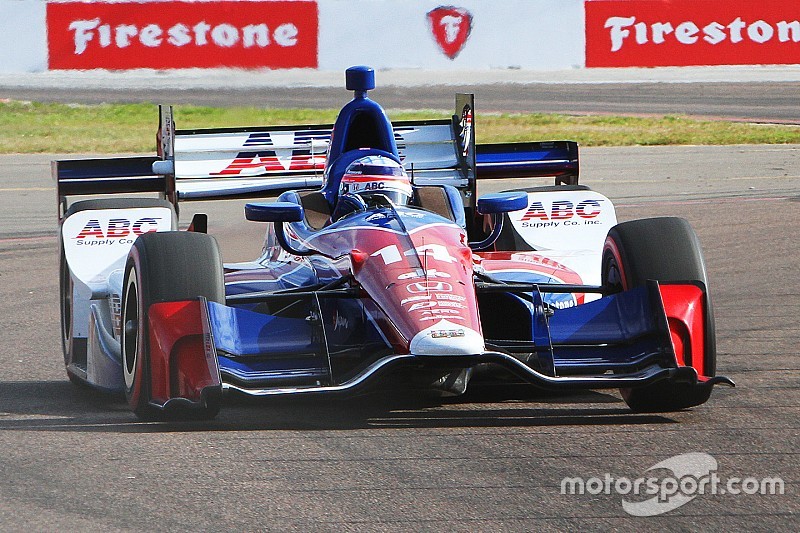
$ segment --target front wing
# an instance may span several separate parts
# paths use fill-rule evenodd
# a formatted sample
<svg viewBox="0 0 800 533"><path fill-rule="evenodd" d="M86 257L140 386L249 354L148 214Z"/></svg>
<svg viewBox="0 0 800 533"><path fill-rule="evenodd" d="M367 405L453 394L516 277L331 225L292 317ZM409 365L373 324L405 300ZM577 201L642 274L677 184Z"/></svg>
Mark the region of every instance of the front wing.
<svg viewBox="0 0 800 533"><path fill-rule="evenodd" d="M343 290L309 292L295 301L305 308L289 317L269 314L255 302L261 297L264 303L286 295L250 295L246 304L222 305L202 300L153 304L150 310L152 405L167 410L173 405L202 406L207 398L229 389L253 396L335 393L353 393L380 382L380 377L400 368L424 370L428 368L465 369L482 365L499 367L540 388L555 390L635 388L666 380L709 391L717 383L734 384L727 378L710 376L704 365L706 350L714 348L706 324L704 287L693 284L660 284L652 280L648 286L606 296L592 302L567 309L549 309L541 296L549 287L502 287L487 285L477 287L480 292L513 291L525 301L530 313L531 334L529 339L487 339L485 352L467 356L421 356L393 353L381 336L375 310L361 304L356 294ZM339 302L347 302L351 309L346 312ZM586 292L600 288L582 287Z"/></svg>

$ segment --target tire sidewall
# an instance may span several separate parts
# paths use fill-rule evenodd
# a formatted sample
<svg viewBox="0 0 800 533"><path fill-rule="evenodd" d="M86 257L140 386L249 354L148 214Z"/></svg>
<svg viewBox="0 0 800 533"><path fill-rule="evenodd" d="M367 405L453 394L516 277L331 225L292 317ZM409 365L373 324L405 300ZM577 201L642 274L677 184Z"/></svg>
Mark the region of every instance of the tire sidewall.
<svg viewBox="0 0 800 533"><path fill-rule="evenodd" d="M612 288L622 291L630 289L629 279L626 274L627 270L625 267L616 236L611 230L604 244L602 256L602 261L601 286ZM609 275L615 267L619 280L611 279Z"/></svg>
<svg viewBox="0 0 800 533"><path fill-rule="evenodd" d="M126 398L131 408L136 412L146 407L149 400L149 365L147 349L147 337L148 333L146 296L143 292L147 288L142 284L141 273L141 253L135 243L131 250L127 261L123 285L123 298L121 347L124 384ZM134 340L129 338L126 329L127 322L130 318L131 305L135 307L137 324L137 329ZM130 350L130 343L134 343L135 348ZM135 295L131 295L131 290L136 291ZM134 302L129 301L133 297Z"/></svg>
<svg viewBox="0 0 800 533"><path fill-rule="evenodd" d="M65 253L63 247L63 243L59 237L59 293L60 315L60 333L64 360L66 367L70 364L72 357L72 350L73 312L73 289L70 271L66 261Z"/></svg>

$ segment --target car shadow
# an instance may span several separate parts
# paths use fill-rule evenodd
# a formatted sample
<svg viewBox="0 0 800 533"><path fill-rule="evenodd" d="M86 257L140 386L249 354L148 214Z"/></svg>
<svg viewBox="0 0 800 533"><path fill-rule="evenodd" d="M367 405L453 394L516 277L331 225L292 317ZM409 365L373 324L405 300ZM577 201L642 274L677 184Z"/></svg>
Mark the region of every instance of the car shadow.
<svg viewBox="0 0 800 533"><path fill-rule="evenodd" d="M414 391L375 392L355 397L287 397L263 399L228 396L217 419L200 422L140 422L129 410L123 396L105 394L65 381L0 382L0 430L132 433L214 431L259 431L282 430L313 431L395 428L447 428L623 425L628 424L666 424L678 422L667 415L636 414L630 411L618 397L594 391L585 391L555 394L541 391L526 385L474 386L465 395L455 398L433 398Z"/></svg>

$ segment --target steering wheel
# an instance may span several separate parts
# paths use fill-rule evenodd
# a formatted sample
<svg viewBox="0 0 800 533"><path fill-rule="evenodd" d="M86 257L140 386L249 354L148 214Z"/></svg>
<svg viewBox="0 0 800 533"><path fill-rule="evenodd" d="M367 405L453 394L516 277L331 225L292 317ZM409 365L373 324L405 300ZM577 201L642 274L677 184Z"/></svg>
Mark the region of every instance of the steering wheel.
<svg viewBox="0 0 800 533"><path fill-rule="evenodd" d="M367 205L371 208L380 207L391 207L393 204L391 200L384 194L380 193L372 193L366 201Z"/></svg>
<svg viewBox="0 0 800 533"><path fill-rule="evenodd" d="M339 197L331 217L331 221L334 222L349 214L361 211L366 211L368 207L364 199L358 195L350 193L346 193Z"/></svg>

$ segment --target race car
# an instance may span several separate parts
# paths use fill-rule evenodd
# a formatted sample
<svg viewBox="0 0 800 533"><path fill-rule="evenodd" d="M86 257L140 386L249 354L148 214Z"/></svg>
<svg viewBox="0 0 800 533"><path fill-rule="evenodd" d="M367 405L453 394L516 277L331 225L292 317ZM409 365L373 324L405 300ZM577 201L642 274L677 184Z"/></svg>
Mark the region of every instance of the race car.
<svg viewBox="0 0 800 533"><path fill-rule="evenodd" d="M355 93L332 125L176 130L171 107L161 106L156 156L54 161L59 203L61 332L67 374L73 382L125 395L134 413L144 419L213 419L229 393L262 396L358 393L383 387L407 387L441 395L462 395L473 380L526 382L548 390L617 389L633 411L676 411L705 403L715 384L734 384L717 374L713 312L699 240L689 224L681 218L654 218L618 223L611 200L579 183L578 146L568 141L476 145L473 95L458 94L453 119L391 123L381 106L367 96L376 84L372 68L360 66L346 70L346 87ZM245 205L245 218L267 226L261 254L251 262L224 264L216 240L206 233L207 216L196 213L185 231L178 228L180 199L259 198ZM553 184L477 196L478 183L486 179L551 178ZM96 198L73 201L83 194Z"/></svg>

